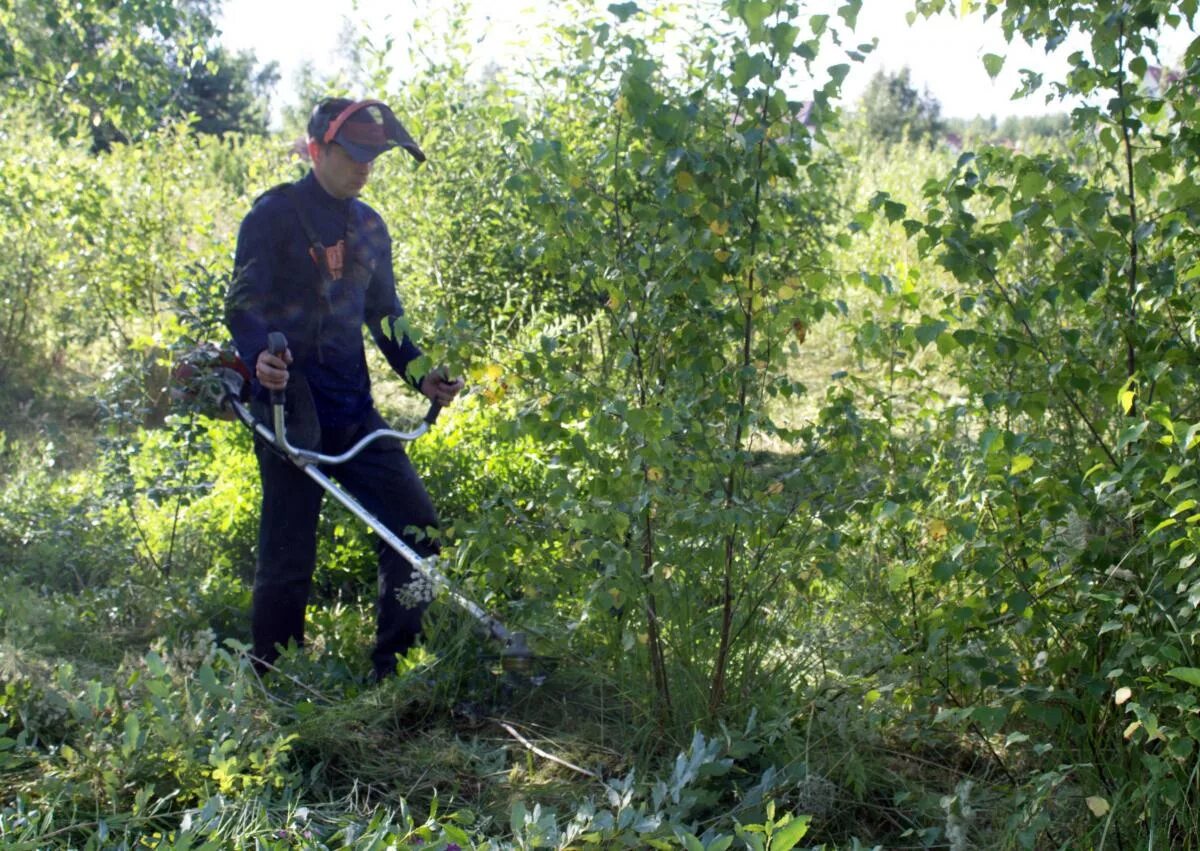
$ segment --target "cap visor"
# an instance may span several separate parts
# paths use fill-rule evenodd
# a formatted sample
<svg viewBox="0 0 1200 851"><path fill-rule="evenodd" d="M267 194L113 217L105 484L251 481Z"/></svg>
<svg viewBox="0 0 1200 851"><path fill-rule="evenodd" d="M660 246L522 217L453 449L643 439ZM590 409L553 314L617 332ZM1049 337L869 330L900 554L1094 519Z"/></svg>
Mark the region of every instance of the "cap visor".
<svg viewBox="0 0 1200 851"><path fill-rule="evenodd" d="M401 143L401 146L411 154L418 163L422 163L426 161L426 157L424 153L414 141L409 140Z"/></svg>
<svg viewBox="0 0 1200 851"><path fill-rule="evenodd" d="M362 145L344 141L340 139L335 139L335 143L342 147L353 160L360 163L368 163L372 161L392 146L387 146L379 147Z"/></svg>
<svg viewBox="0 0 1200 851"><path fill-rule="evenodd" d="M425 162L426 157L416 143L410 140L398 143L393 141L383 146L364 145L335 138L335 143L342 147L353 160L360 163L368 163L387 151L395 147L401 147L408 151L418 162Z"/></svg>

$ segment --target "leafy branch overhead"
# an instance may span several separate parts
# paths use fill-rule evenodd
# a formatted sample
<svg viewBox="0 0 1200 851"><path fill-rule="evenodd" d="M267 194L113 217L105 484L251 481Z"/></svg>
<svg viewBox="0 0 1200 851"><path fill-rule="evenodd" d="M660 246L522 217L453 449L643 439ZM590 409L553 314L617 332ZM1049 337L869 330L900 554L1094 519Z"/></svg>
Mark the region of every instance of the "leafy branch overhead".
<svg viewBox="0 0 1200 851"><path fill-rule="evenodd" d="M214 5L210 0L187 0L180 2L109 3L13 0L0 9L0 99L16 108L36 112L62 135L88 134L99 149L114 141L131 139L192 113L199 115L201 132L241 130L262 133L266 130L266 100L278 77L273 64L257 70L252 55L232 53L215 44Z"/></svg>

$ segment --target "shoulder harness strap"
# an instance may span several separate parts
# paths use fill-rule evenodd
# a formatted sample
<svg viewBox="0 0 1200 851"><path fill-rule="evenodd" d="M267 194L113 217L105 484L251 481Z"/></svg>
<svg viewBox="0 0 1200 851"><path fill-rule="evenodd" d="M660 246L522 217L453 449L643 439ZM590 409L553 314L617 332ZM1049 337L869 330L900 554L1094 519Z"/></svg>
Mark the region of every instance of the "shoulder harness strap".
<svg viewBox="0 0 1200 851"><path fill-rule="evenodd" d="M320 270L323 284L327 285L333 282L332 273L328 265L326 250L305 212L302 205L295 194L295 186L291 183L283 183L267 192L273 192L277 191L287 198L295 212L313 252L314 258Z"/></svg>

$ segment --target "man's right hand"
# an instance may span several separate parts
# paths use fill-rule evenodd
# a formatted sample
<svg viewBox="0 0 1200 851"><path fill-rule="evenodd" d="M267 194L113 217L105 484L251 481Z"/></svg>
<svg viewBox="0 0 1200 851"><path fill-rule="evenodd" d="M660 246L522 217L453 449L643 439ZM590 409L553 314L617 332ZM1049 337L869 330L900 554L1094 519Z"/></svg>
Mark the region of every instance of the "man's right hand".
<svg viewBox="0 0 1200 851"><path fill-rule="evenodd" d="M290 348L285 350L281 356L271 354L269 350L265 349L260 352L256 362L256 376L261 385L269 390L276 391L281 391L285 389L288 381L288 367L293 360Z"/></svg>

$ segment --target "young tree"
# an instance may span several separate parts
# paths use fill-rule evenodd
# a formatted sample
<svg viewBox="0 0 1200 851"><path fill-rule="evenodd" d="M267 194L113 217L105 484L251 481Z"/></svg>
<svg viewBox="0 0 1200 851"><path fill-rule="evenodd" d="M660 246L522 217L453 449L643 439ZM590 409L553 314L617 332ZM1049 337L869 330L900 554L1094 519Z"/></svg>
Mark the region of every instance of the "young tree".
<svg viewBox="0 0 1200 851"><path fill-rule="evenodd" d="M921 540L924 553L905 560L916 635L921 676L934 671L942 721L961 724L982 741L1030 742L995 759L1012 780L1010 766L1027 760L1033 766L1010 826L1023 847L1091 846L1196 848L1200 843L1200 800L1195 782L1200 628L1200 490L1197 479L1200 305L1195 284L1200 267L1197 121L1200 45L1193 38L1177 75L1154 74L1164 31L1194 32L1198 2L1041 0L923 1L916 6L927 15L948 9L997 19L1007 38L1054 49L1082 33L1086 40L1069 54L1067 76L1046 86L1053 97L1077 99L1071 144L1042 154L994 148L962 155L950 172L926 183L920 220L881 196L876 205L916 237L920 255L936 260L950 278L922 291L924 344L935 343L956 390L941 412L923 412L915 430L938 423L928 442L905 453L915 461L914 487L894 486L889 531L899 542ZM1091 836L1063 843L1062 790L1068 776L1073 797L1086 799ZM1026 70L1023 93L1042 90L1042 76ZM1005 57L988 55L984 66L995 75Z"/></svg>
<svg viewBox="0 0 1200 851"><path fill-rule="evenodd" d="M179 111L197 116L196 132L218 135L234 132L262 135L268 131L270 93L279 80L278 65L272 62L260 67L253 52L245 51L234 53L218 46L208 51L208 62L186 76L177 102Z"/></svg>
<svg viewBox="0 0 1200 851"><path fill-rule="evenodd" d="M907 139L932 145L938 140L944 128L940 115L940 103L928 93L921 94L911 84L910 71L907 67L896 73L876 72L864 92L860 106L860 111L870 136L890 144Z"/></svg>

